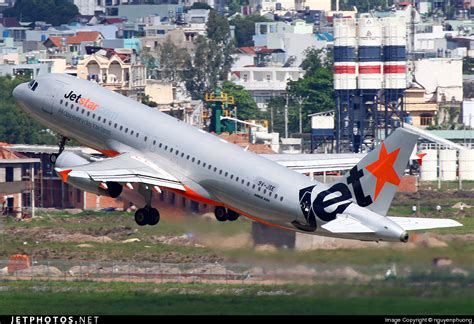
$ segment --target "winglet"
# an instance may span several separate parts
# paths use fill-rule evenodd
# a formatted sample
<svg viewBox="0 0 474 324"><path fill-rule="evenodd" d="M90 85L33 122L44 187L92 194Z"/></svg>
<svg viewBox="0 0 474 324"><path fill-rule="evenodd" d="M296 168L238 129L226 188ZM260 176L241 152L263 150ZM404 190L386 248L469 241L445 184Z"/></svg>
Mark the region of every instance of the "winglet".
<svg viewBox="0 0 474 324"><path fill-rule="evenodd" d="M64 169L66 170L58 171L58 173L62 179L64 183L67 183L68 182L69 174L72 170L73 169Z"/></svg>

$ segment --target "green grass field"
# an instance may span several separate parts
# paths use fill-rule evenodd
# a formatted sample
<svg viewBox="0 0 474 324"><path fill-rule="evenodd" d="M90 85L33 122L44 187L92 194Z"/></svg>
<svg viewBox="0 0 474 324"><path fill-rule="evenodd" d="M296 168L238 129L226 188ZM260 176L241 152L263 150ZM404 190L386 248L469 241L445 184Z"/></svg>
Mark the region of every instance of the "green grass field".
<svg viewBox="0 0 474 324"><path fill-rule="evenodd" d="M131 213L119 212L105 213L89 211L74 215L63 212L42 212L37 219L19 222L12 219L2 219L3 232L0 236L0 258L5 261L11 254L24 253L39 261L68 262L62 271L67 271L74 262L117 262L139 264L143 261L186 264L190 266L219 263L240 266L247 265L271 269L305 267L316 270L316 274L327 271L331 277L318 277L309 285L254 285L235 283L231 285L195 283L190 284L115 282L111 283L84 281L63 282L57 281L0 281L0 314L138 314L142 315L161 314L412 314L474 314L474 208L467 208L462 212L452 206L460 201L474 207L474 195L469 192L458 194L429 192L420 196L416 194L401 196L395 200L389 214L396 216L409 216L413 214L410 206L417 204L420 216L453 218L462 223L463 227L428 231L447 245L442 247L400 243L359 247L302 251L288 249L256 250L251 243L242 243L250 238L252 222L244 217L234 222L220 223L191 216L166 217L155 227L140 227L135 224ZM187 234L198 239L198 245L166 244L156 240L160 237L177 237ZM346 266L367 275L368 280L345 278L343 274L336 278L331 271ZM93 237L107 236L112 240L108 243L87 241L88 248L69 238L74 234L89 235ZM391 280L382 279L390 264L396 264L399 278ZM433 266L433 259L447 258L453 263L445 268ZM121 242L131 237L139 242L125 243ZM436 204L442 205L442 211L436 211Z"/></svg>
<svg viewBox="0 0 474 324"><path fill-rule="evenodd" d="M125 283L59 282L1 282L0 315L27 314L86 314L103 315L107 314L128 315L166 315L177 314L181 315L200 314L269 314L273 315L290 314L402 314L410 315L421 314L474 314L473 282L448 282L432 283L428 286L420 282L393 281L358 285L329 285L307 286L286 285L280 286L237 286L190 284L186 285L180 284L150 285Z"/></svg>
<svg viewBox="0 0 474 324"><path fill-rule="evenodd" d="M17 222L10 219L5 224L4 234L0 236L0 257L6 258L11 254L22 253L32 255L37 259L55 260L64 258L78 260L172 262L205 262L209 261L242 262L250 263L258 261L294 264L332 264L337 263L362 265L367 264L385 264L394 262L400 265L421 266L430 266L433 259L439 257L450 257L456 266L474 267L474 240L448 240L446 247L429 248L422 246L411 248L404 248L404 244L398 243L381 248L377 243L373 243L373 248L358 248L310 251L278 250L270 253L256 250L250 245L241 245L239 235L248 236L251 231L251 221L245 218L240 219L236 222L221 223L189 217L182 221L163 219L157 227L140 227L135 224L130 213L116 212L112 213L86 212L74 215L70 215L63 212L41 213L40 217L29 222ZM439 235L463 235L474 233L474 208L466 209L462 212L452 207L460 198L443 198L438 201L444 206L441 212L436 211L434 203L428 200L422 202L420 212L429 217L444 217L453 218L462 223L463 227L434 230L428 232ZM43 236L46 232L50 234L65 233L79 233L97 236L105 235L114 238L113 243L87 242L92 248L81 248L78 243L69 241L57 242ZM201 238L211 238L202 246L185 246L156 243L153 238L159 236L179 236L188 233ZM405 204L394 204L389 214L403 216L412 215L410 202ZM221 247L223 240L234 237L237 245L226 248ZM131 238L138 238L140 242L124 244L120 241ZM474 198L462 199L467 204L474 205Z"/></svg>

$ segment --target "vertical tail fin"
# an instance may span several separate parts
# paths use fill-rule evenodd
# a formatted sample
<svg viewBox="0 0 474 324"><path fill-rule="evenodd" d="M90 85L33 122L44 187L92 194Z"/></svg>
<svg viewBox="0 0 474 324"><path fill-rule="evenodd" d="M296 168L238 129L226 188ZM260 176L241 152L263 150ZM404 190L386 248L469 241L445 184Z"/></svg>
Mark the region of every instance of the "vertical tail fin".
<svg viewBox="0 0 474 324"><path fill-rule="evenodd" d="M370 152L355 166L345 175L344 180L352 192L352 194L358 205L365 207L381 215L386 215L389 209L396 191L417 141L419 136L402 128L398 128L380 145Z"/></svg>

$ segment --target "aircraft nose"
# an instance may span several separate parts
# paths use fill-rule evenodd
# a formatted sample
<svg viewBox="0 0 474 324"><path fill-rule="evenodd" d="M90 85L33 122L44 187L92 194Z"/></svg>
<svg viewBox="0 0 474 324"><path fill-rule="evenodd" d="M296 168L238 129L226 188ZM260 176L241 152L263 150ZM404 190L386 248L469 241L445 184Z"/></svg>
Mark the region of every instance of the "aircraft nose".
<svg viewBox="0 0 474 324"><path fill-rule="evenodd" d="M12 95L16 100L21 101L24 99L25 94L27 86L27 84L26 83L22 83L15 87L13 91L12 90Z"/></svg>

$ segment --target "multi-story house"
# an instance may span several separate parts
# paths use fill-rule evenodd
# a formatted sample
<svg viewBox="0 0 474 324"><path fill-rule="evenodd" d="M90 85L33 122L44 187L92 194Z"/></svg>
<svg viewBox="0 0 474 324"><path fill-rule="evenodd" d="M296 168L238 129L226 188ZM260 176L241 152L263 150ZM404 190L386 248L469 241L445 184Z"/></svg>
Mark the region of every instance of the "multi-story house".
<svg viewBox="0 0 474 324"><path fill-rule="evenodd" d="M77 77L95 82L102 86L125 95L134 99L138 99L139 95L143 93L146 85L146 67L138 61L132 49L102 49L93 54L85 56L77 65Z"/></svg>

